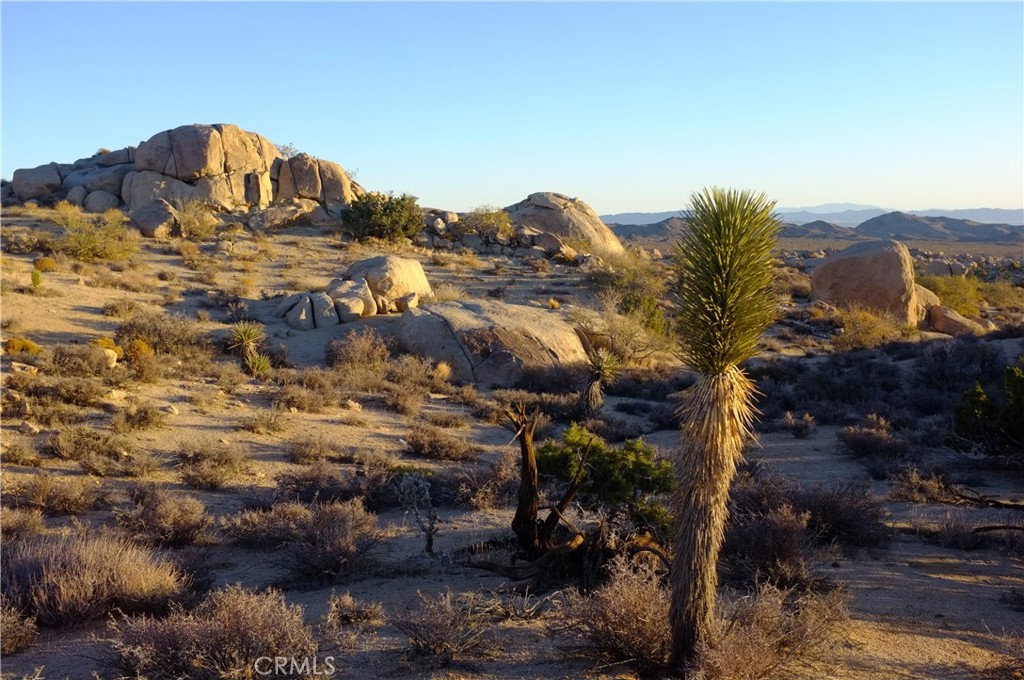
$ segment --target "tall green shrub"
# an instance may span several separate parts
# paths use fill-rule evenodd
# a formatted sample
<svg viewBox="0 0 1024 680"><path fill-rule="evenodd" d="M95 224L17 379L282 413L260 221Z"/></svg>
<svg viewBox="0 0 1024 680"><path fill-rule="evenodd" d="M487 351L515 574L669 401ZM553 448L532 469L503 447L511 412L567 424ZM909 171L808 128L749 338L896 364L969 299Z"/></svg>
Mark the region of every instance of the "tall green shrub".
<svg viewBox="0 0 1024 680"><path fill-rule="evenodd" d="M406 194L397 197L391 193L385 194L374 192L365 194L357 199L350 205L345 221L353 237L359 240L375 238L391 241L395 241L404 237L409 239L424 228L423 214L416 201L416 197Z"/></svg>

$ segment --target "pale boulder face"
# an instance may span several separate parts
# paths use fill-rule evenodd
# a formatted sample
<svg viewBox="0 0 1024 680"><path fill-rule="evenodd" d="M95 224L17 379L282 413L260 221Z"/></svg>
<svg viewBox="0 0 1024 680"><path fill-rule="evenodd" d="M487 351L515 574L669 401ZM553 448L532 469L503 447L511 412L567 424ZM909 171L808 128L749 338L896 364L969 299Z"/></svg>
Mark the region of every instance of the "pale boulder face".
<svg viewBox="0 0 1024 680"><path fill-rule="evenodd" d="M985 334L986 330L978 323L964 317L954 310L937 305L928 309L928 321L931 328L935 331L949 335L964 335L968 334L977 335Z"/></svg>
<svg viewBox="0 0 1024 680"><path fill-rule="evenodd" d="M832 255L815 267L811 277L811 300L820 300L841 306L856 305L878 312L892 314L902 324L917 325L919 305L915 289L913 261L906 246L895 240L881 240L856 244Z"/></svg>
<svg viewBox="0 0 1024 680"><path fill-rule="evenodd" d="M85 199L83 205L85 212L100 213L113 208L117 208L120 203L120 199L115 195L106 191L99 190L90 192Z"/></svg>
<svg viewBox="0 0 1024 680"><path fill-rule="evenodd" d="M383 297L388 300L393 301L415 292L421 299L431 297L433 293L422 266L417 260L389 255L370 258L353 263L345 273L345 278L354 280L365 279L374 298Z"/></svg>
<svg viewBox="0 0 1024 680"><path fill-rule="evenodd" d="M622 244L608 226L603 223L593 209L583 201L553 192L542 192L532 194L526 199L505 209L513 223L551 234L563 239L583 239L590 242L595 251L606 254L619 254L625 252Z"/></svg>
<svg viewBox="0 0 1024 680"><path fill-rule="evenodd" d="M928 310L941 304L939 297L929 289L915 283L915 291L917 302L917 318L919 323L926 321Z"/></svg>
<svg viewBox="0 0 1024 680"><path fill-rule="evenodd" d="M129 215L131 226L139 231L144 236L154 238L167 238L178 230L178 215L176 210L166 201L159 199L142 205L132 210Z"/></svg>
<svg viewBox="0 0 1024 680"><path fill-rule="evenodd" d="M432 304L428 309L410 309L403 314L396 330L396 338L401 350L450 364L454 381L462 383L476 383L484 387L510 387L518 381L526 368L577 364L587 361L587 355L575 330L551 310L494 302L467 301Z"/></svg>

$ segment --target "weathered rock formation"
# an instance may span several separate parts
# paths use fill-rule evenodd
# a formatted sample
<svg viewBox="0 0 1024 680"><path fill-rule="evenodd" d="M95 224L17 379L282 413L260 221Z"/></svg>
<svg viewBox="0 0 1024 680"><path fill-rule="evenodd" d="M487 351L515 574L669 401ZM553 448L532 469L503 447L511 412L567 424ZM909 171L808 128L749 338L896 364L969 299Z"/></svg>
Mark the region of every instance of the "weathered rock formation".
<svg viewBox="0 0 1024 680"><path fill-rule="evenodd" d="M902 324L917 324L919 311L915 288L913 261L907 248L901 243L889 239L856 244L830 256L815 267L811 277L811 300L821 300L839 305L859 305L875 311L893 314Z"/></svg>
<svg viewBox="0 0 1024 680"><path fill-rule="evenodd" d="M478 383L484 386L511 386L519 380L525 368L587 362L587 355L575 330L557 315L549 310L497 302L466 301L433 304L427 309L408 310L399 321L396 336L400 348L407 352L450 363L454 380L463 383Z"/></svg>
<svg viewBox="0 0 1024 680"><path fill-rule="evenodd" d="M986 330L982 325L975 321L964 317L954 310L938 305L934 305L928 309L928 324L935 331L951 335L973 334L978 335L984 334Z"/></svg>
<svg viewBox="0 0 1024 680"><path fill-rule="evenodd" d="M13 192L18 201L66 199L92 212L120 206L133 212L159 199L174 205L194 199L222 211L236 211L304 200L315 202L317 208L335 215L363 192L340 165L304 154L285 159L274 145L261 135L228 124L200 125L196 124L162 131L139 145L101 154L69 164L52 163L35 168L15 170L12 186ZM307 204L301 204L303 213L311 212Z"/></svg>
<svg viewBox="0 0 1024 680"><path fill-rule="evenodd" d="M603 223L592 208L582 201L561 194L549 192L540 192L529 195L525 200L505 208L513 223L554 235L562 239L583 239L590 242L597 253L618 254L624 252L623 246L608 226Z"/></svg>

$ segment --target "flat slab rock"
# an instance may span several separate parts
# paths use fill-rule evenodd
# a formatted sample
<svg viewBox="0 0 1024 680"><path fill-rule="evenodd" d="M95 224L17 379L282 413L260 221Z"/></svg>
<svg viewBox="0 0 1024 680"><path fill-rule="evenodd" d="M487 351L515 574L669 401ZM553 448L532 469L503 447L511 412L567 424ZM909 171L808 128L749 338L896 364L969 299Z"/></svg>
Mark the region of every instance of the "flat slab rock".
<svg viewBox="0 0 1024 680"><path fill-rule="evenodd" d="M490 301L467 301L432 304L427 309L408 309L397 325L395 336L401 349L407 352L450 363L454 381L462 383L476 383L484 387L507 387L517 383L525 368L575 364L587 361L587 355L575 330L561 317L557 311Z"/></svg>

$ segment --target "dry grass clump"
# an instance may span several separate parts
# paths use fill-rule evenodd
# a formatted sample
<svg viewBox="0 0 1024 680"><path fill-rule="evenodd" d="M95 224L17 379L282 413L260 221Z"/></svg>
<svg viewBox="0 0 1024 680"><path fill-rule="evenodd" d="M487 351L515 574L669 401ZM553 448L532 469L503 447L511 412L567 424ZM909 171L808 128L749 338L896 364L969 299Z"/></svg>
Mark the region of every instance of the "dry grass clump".
<svg viewBox="0 0 1024 680"><path fill-rule="evenodd" d="M157 354L168 354L184 358L195 357L199 355L209 355L211 351L211 344L195 320L180 315L157 313L140 313L130 318L121 325L114 336L117 344L127 349L135 341L142 341Z"/></svg>
<svg viewBox="0 0 1024 680"><path fill-rule="evenodd" d="M48 372L58 376L88 378L105 376L109 371L107 355L99 344L89 344L87 345L58 345L54 347L49 361Z"/></svg>
<svg viewBox="0 0 1024 680"><path fill-rule="evenodd" d="M945 480L940 474L935 473L925 476L916 467L910 466L903 469L891 480L890 495L890 500L917 503L951 503L956 501Z"/></svg>
<svg viewBox="0 0 1024 680"><path fill-rule="evenodd" d="M48 445L52 453L63 460L77 461L85 472L99 476L109 476L122 474L127 463L138 454L138 448L132 441L120 434L97 430L84 426L77 426L59 432L49 438Z"/></svg>
<svg viewBox="0 0 1024 680"><path fill-rule="evenodd" d="M488 649L490 642L487 637L488 630L486 614L480 609L481 602L480 598L454 594L449 589L434 598L417 591L418 602L402 615L393 621L393 625L410 638L413 652L417 655L427 657L440 664L449 664L457 659L479 655Z"/></svg>
<svg viewBox="0 0 1024 680"><path fill-rule="evenodd" d="M848 617L844 595L838 591L822 594L797 594L771 587L765 587L743 597L722 601L714 630L699 653L700 661L692 676L699 680L755 680L790 677L797 669L826 662Z"/></svg>
<svg viewBox="0 0 1024 680"><path fill-rule="evenodd" d="M892 423L883 417L873 413L865 418L861 424L845 428L839 432L838 437L842 448L848 455L865 461L873 475L879 478L884 478L894 473L909 461L910 443L894 434Z"/></svg>
<svg viewBox="0 0 1024 680"><path fill-rule="evenodd" d="M206 514L204 505L198 500L190 496L184 495L146 484L137 486L129 492L133 505L127 509L114 511L118 525L127 531L157 545L168 546L180 546L194 543L211 523L211 518Z"/></svg>
<svg viewBox="0 0 1024 680"><path fill-rule="evenodd" d="M671 640L669 625L670 595L654 567L644 563L633 563L618 556L608 566L608 581L589 596L571 592L566 608L566 614L570 628L589 640L601 655L614 662L631 662L642 672L650 672L663 667L668 658Z"/></svg>
<svg viewBox="0 0 1024 680"><path fill-rule="evenodd" d="M26 338L15 336L7 339L4 343L4 348L7 353L14 355L19 358L24 355L32 356L41 354L43 349L40 345Z"/></svg>
<svg viewBox="0 0 1024 680"><path fill-rule="evenodd" d="M57 626L75 625L104 615L116 609L126 612L161 611L173 599L185 591L186 580L175 565L150 550L114 533L83 533L74 536L41 537L14 545L6 553L0 569L5 596L16 609L34 616L41 624Z"/></svg>
<svg viewBox="0 0 1024 680"><path fill-rule="evenodd" d="M43 519L41 510L37 508L28 509L11 507L3 507L0 511L0 536L4 542L8 544L36 536L45 530L45 523Z"/></svg>
<svg viewBox="0 0 1024 680"><path fill-rule="evenodd" d="M154 680L175 680L186 677L195 680L251 679L261 677L258 670L272 670L275 657L282 657L300 662L312 658L318 650L311 627L305 624L303 609L298 605L288 605L282 593L276 590L250 591L237 584L212 592L191 612L176 606L164 619L145 617L135 618L123 617L110 623L110 643L116 667L131 677L145 677Z"/></svg>
<svg viewBox="0 0 1024 680"><path fill-rule="evenodd" d="M864 308L854 306L838 312L838 323L842 332L833 338L833 348L842 351L874 348L884 344L898 340L908 335L910 331L891 315L879 314Z"/></svg>
<svg viewBox="0 0 1024 680"><path fill-rule="evenodd" d="M409 450L412 454L436 460L465 461L475 459L476 453L470 445L463 439L452 436L442 429L430 426L417 425L413 427L406 438Z"/></svg>
<svg viewBox="0 0 1024 680"><path fill-rule="evenodd" d="M215 237L219 221L208 206L197 200L184 200L177 207L177 219L182 237L193 241L204 241Z"/></svg>
<svg viewBox="0 0 1024 680"><path fill-rule="evenodd" d="M309 465L338 457L340 453L340 447L335 443L321 434L308 435L289 441L286 446L286 452L290 462L303 465Z"/></svg>
<svg viewBox="0 0 1024 680"><path fill-rule="evenodd" d="M266 509L258 509L244 510L220 521L220 531L231 540L247 547L269 549L277 549L309 532L313 526L313 509L312 505L295 502L278 502Z"/></svg>
<svg viewBox="0 0 1024 680"><path fill-rule="evenodd" d="M4 604L0 610L0 654L6 657L29 647L37 640L38 634L35 618L22 616L17 610Z"/></svg>
<svg viewBox="0 0 1024 680"><path fill-rule="evenodd" d="M0 453L0 460L6 464L17 465L29 467L39 467L42 461L36 452L35 448L20 441L16 441L8 444Z"/></svg>
<svg viewBox="0 0 1024 680"><path fill-rule="evenodd" d="M152 402L141 400L130 400L123 409L117 412L111 420L111 427L115 432L124 433L144 429L151 429L160 427L165 423L166 415Z"/></svg>
<svg viewBox="0 0 1024 680"><path fill-rule="evenodd" d="M243 418L241 422L241 428L256 434L274 434L279 433L285 430L287 426L285 412L278 408L261 410L250 416Z"/></svg>
<svg viewBox="0 0 1024 680"><path fill-rule="evenodd" d="M275 499L304 503L325 502L349 500L359 495L359 486L351 477L344 475L324 461L315 461L301 469L285 471L275 477L276 486Z"/></svg>
<svg viewBox="0 0 1024 680"><path fill-rule="evenodd" d="M89 478L78 476L56 475L49 473L42 473L7 487L5 496L16 506L22 508L36 509L49 516L64 515L76 515L101 507L105 501L105 494L101 486Z"/></svg>
<svg viewBox="0 0 1024 680"><path fill-rule="evenodd" d="M405 416L413 417L420 413L427 395L427 391L420 388L392 384L388 384L385 388L384 403L388 409Z"/></svg>
<svg viewBox="0 0 1024 680"><path fill-rule="evenodd" d="M815 418L809 412L805 412L802 417L798 419L794 417L792 412L787 411L784 417L783 423L790 431L795 438L802 439L808 438L813 435L816 428Z"/></svg>
<svg viewBox="0 0 1024 680"><path fill-rule="evenodd" d="M444 429L457 429L469 427L469 422L465 415L458 413L441 412L427 415L426 420L432 426Z"/></svg>
<svg viewBox="0 0 1024 680"><path fill-rule="evenodd" d="M129 298L123 298L114 302L108 303L103 307L102 311L105 316L110 316L125 319L130 318L139 313L142 308L138 302Z"/></svg>
<svg viewBox="0 0 1024 680"><path fill-rule="evenodd" d="M203 489L221 489L247 468L247 452L239 443L223 443L208 436L184 441L179 445L178 450L183 482L190 486Z"/></svg>
<svg viewBox="0 0 1024 680"><path fill-rule="evenodd" d="M464 471L458 478L457 501L474 509L482 510L505 506L513 502L518 491L520 480L520 469L519 452L511 449L506 449L501 456L489 466L485 472L479 473L475 469Z"/></svg>
<svg viewBox="0 0 1024 680"><path fill-rule="evenodd" d="M382 385L391 357L391 351L384 339L370 329L365 329L361 334L351 330L342 338L330 341L326 350L326 361L328 365L345 375L345 386L352 390L375 391Z"/></svg>

